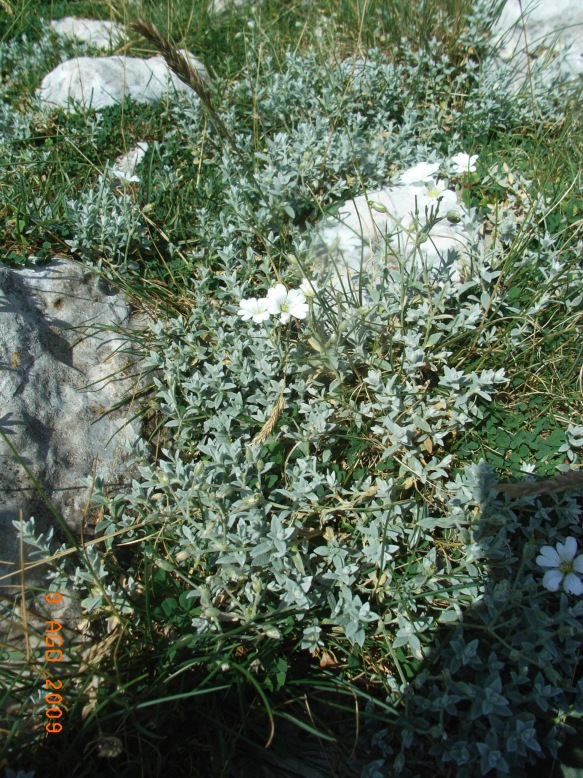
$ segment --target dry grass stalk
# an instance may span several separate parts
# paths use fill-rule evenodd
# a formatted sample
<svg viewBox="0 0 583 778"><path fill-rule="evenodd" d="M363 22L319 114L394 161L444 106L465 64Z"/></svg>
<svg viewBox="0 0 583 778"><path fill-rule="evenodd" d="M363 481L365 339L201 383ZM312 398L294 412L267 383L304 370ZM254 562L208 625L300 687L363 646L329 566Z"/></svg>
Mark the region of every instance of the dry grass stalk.
<svg viewBox="0 0 583 778"><path fill-rule="evenodd" d="M513 497L534 496L562 492L569 489L583 489L583 472L574 470L566 472L551 479L525 482L514 484L497 484L496 489Z"/></svg>
<svg viewBox="0 0 583 778"><path fill-rule="evenodd" d="M209 115L218 132L229 141L235 152L241 156L233 138L222 119L218 115L214 107L211 95L201 75L189 61L187 57L168 41L164 37L155 25L141 20L131 24L131 28L151 43L164 58L168 66L176 76L195 91Z"/></svg>
<svg viewBox="0 0 583 778"><path fill-rule="evenodd" d="M250 445L255 445L264 442L274 429L280 416L283 411L285 404L284 389L282 389L281 393L267 421L259 432L251 441Z"/></svg>

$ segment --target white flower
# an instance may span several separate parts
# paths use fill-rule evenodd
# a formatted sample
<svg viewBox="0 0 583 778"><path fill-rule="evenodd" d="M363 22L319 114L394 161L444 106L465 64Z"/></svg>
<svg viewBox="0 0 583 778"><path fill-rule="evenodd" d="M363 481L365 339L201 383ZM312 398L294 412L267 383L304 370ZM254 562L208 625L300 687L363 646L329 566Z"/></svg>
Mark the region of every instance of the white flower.
<svg viewBox="0 0 583 778"><path fill-rule="evenodd" d="M529 473L534 473L536 469L536 464L533 462L522 462L520 468L521 472L524 473L531 474Z"/></svg>
<svg viewBox="0 0 583 778"><path fill-rule="evenodd" d="M415 195L416 208L421 216L423 216L425 209L433 209L434 214L439 204L439 215L441 219L447 213L449 219L450 212L454 212L461 217L461 213L458 204L457 196L453 190L447 188L444 181L431 178L422 186L411 187L417 192Z"/></svg>
<svg viewBox="0 0 583 778"><path fill-rule="evenodd" d="M299 288L303 293L306 298L311 299L315 298L316 295L319 290L315 282L311 281L306 278L301 283Z"/></svg>
<svg viewBox="0 0 583 778"><path fill-rule="evenodd" d="M543 585L550 591L558 591L562 583L565 592L577 595L583 594L583 582L578 578L577 573L583 574L583 554L576 556L577 550L577 543L574 537L567 537L564 543L557 543L556 549L551 546L542 546L540 555L536 559L536 563L542 567L550 568L543 577Z"/></svg>
<svg viewBox="0 0 583 778"><path fill-rule="evenodd" d="M426 197L434 199L440 197L446 190L446 186L444 181L440 180L435 181L432 177L426 182L425 187L425 193Z"/></svg>
<svg viewBox="0 0 583 778"><path fill-rule="evenodd" d="M259 323L268 319L270 315L267 305L267 298L258 299L253 297L254 298L243 299L240 301L238 315L241 316L244 321L251 319L255 322Z"/></svg>
<svg viewBox="0 0 583 778"><path fill-rule="evenodd" d="M441 164L437 163L430 163L422 162L407 170L402 174L399 180L401 183L406 185L422 183L432 178L439 168Z"/></svg>
<svg viewBox="0 0 583 778"><path fill-rule="evenodd" d="M300 289L287 291L283 284L279 284L268 291L266 301L269 314L280 315L280 321L285 324L289 321L291 316L300 319L306 318L308 311L308 307L304 293Z"/></svg>
<svg viewBox="0 0 583 778"><path fill-rule="evenodd" d="M471 155L461 152L452 157L450 161L453 165L452 172L457 175L460 175L471 172L475 172L476 169L475 164L478 158L478 155Z"/></svg>

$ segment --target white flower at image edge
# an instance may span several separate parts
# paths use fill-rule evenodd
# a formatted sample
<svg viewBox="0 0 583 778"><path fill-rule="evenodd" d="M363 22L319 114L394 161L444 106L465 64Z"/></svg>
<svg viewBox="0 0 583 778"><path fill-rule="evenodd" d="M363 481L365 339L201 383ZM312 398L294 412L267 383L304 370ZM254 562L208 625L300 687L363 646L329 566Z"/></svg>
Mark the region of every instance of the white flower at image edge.
<svg viewBox="0 0 583 778"><path fill-rule="evenodd" d="M269 313L275 315L280 315L280 322L287 323L291 317L302 319L306 318L308 311L308 305L304 293L298 289L288 291L283 284L279 284L267 291L266 303Z"/></svg>
<svg viewBox="0 0 583 778"><path fill-rule="evenodd" d="M440 163L431 163L421 162L404 172L399 179L400 183L407 185L422 183L434 178L434 175L440 167Z"/></svg>
<svg viewBox="0 0 583 778"><path fill-rule="evenodd" d="M244 321L252 319L254 322L259 323L268 319L270 315L267 306L267 298L258 299L253 297L254 298L243 299L240 301L238 315L241 316Z"/></svg>
<svg viewBox="0 0 583 778"><path fill-rule="evenodd" d="M478 158L478 155L471 155L461 152L452 157L450 160L453 166L452 173L459 175L477 171L475 164Z"/></svg>
<svg viewBox="0 0 583 778"><path fill-rule="evenodd" d="M536 559L536 563L541 567L550 568L543 577L543 585L549 590L555 592L562 586L565 592L575 595L583 595L583 583L576 573L583 574L583 554L577 555L577 543L574 537L567 537L564 543L557 543L555 549L551 546L544 546L540 549L541 553Z"/></svg>

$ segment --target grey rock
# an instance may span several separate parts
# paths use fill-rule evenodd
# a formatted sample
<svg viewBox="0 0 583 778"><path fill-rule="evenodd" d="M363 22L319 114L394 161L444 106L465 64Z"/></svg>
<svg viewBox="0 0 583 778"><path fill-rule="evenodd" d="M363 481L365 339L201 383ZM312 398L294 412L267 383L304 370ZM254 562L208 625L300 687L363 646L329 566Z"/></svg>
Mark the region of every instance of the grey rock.
<svg viewBox="0 0 583 778"><path fill-rule="evenodd" d="M228 10L232 10L245 5L254 5L248 1L250 0L211 0L208 5L207 8L209 14L217 14L222 13Z"/></svg>
<svg viewBox="0 0 583 778"><path fill-rule="evenodd" d="M127 331L145 326L145 317L132 317L130 307L120 294L81 265L58 257L49 266L21 269L0 268L0 429L17 452L16 457L4 438L0 435L0 561L0 577L19 567L17 536L12 522L34 516L38 531L44 531L58 523L24 468L23 463L41 486L51 504L74 532L80 530L86 513L91 490L80 479L97 474L112 491L130 483L128 468L130 453L122 444L133 445L141 432L138 422L126 423L137 410L128 406L112 410L137 385L135 358L128 353L129 343Z"/></svg>
<svg viewBox="0 0 583 778"><path fill-rule="evenodd" d="M399 274L403 270L420 278L428 276L435 285L448 280L458 287L471 276L473 247L476 240L476 230L469 213L454 191L446 187L445 181L440 181L437 172L438 165L422 164L404 171L400 184L357 196L343 203L335 216L324 221L313 230L311 237L311 267L317 285L332 285L349 301L362 298L361 285L376 285L387 269ZM425 215L431 212L436 214L436 223L430 227ZM431 174L418 173L425 167L437 169Z"/></svg>
<svg viewBox="0 0 583 778"><path fill-rule="evenodd" d="M583 3L578 0L507 0L494 31L494 38L499 48L499 56L504 61L511 61L514 68L514 82L517 88L521 88L529 78L532 69L539 60L545 63L555 60L555 67L562 76L568 79L583 75Z"/></svg>
<svg viewBox="0 0 583 778"><path fill-rule="evenodd" d="M57 35L62 37L79 40L101 49L110 50L124 40L125 36L124 27L114 22L71 17L66 17L61 19L51 21L51 26Z"/></svg>
<svg viewBox="0 0 583 778"><path fill-rule="evenodd" d="M114 166L110 168L110 175L124 183L136 183L140 181L139 177L136 173L136 168L140 165L150 145L146 141L141 141L132 149L116 158Z"/></svg>
<svg viewBox="0 0 583 778"><path fill-rule="evenodd" d="M159 100L180 92L193 93L192 89L170 71L164 59L158 56L147 59L122 56L104 57L78 57L61 63L43 79L38 94L41 104L47 107L61 107L71 112L92 108L96 110L120 103L128 96L140 103L152 104ZM209 80L203 65L189 52L181 50L185 54L204 80Z"/></svg>

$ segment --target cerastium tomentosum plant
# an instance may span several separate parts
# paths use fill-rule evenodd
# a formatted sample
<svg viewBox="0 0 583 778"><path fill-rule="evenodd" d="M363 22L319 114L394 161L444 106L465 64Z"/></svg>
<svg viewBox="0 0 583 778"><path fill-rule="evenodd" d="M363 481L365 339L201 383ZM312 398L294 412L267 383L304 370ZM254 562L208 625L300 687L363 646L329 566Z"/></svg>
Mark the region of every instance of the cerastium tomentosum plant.
<svg viewBox="0 0 583 778"><path fill-rule="evenodd" d="M483 34L490 20L479 5L457 42L465 56L451 59L437 40L421 49L403 40L392 60L380 47L338 62L337 52L272 50L267 5L259 4L254 25L238 30L246 43L239 69L205 83L153 26L139 28L197 91L156 109L126 105L97 116L23 116L1 104L0 134L12 170L42 165L43 176L2 181L0 195L11 235L31 242L52 219L75 258L115 269L131 290L163 289L174 311L155 322L140 342L152 383L150 431L133 451L141 472L126 493L112 496L98 476L93 495L100 517L85 560L36 536L32 520L23 522L24 539L44 558L55 555L49 586L75 592L83 613L77 624L85 647L71 649L71 746L100 766L92 751L122 733L126 756L154 752L162 732L173 731L171 753L194 760L193 774L233 768L236 741L269 746L268 758L279 759L278 737L288 741L291 721L337 742L348 776L526 774L542 755L555 755L578 711L581 600L576 593L581 535L573 469L579 466L576 327L583 279L574 231L580 211L570 177L555 156L548 181L534 175L532 161L575 143L561 128L568 126L569 85L544 86L534 69L533 89L515 94L509 88L512 65L494 60ZM149 143L138 180L116 188L102 161L113 159L111 137ZM358 725L324 707L332 689L334 706L358 700ZM338 774L338 754L326 752L321 774ZM500 485L491 465L522 483ZM19 679L19 701L26 712L28 681ZM456 234L458 250L443 249L442 238ZM212 743L213 760L192 743ZM533 94L547 128L532 113ZM83 187L74 173L85 161ZM8 75L3 96L17 88Z"/></svg>

